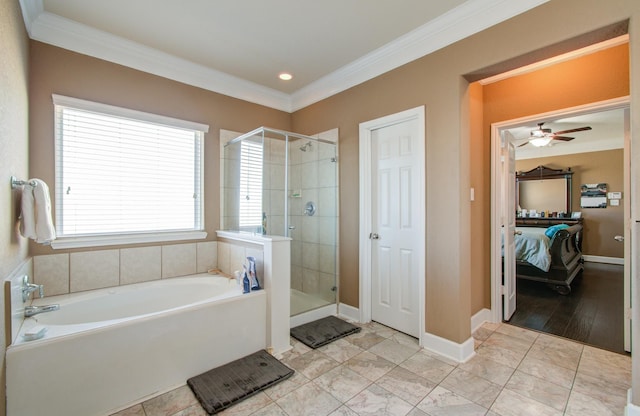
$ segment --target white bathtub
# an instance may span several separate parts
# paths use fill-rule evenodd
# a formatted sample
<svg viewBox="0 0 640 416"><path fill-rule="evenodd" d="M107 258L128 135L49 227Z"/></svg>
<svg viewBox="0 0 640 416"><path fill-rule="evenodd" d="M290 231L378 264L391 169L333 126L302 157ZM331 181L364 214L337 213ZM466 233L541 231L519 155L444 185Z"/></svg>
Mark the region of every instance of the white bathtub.
<svg viewBox="0 0 640 416"><path fill-rule="evenodd" d="M38 414L57 415L105 415L184 384L188 378L266 347L266 295L264 290L243 295L235 282L224 277L204 274L46 298L34 301L34 305L60 303L60 310L41 314L26 319L14 343L7 348L7 412L9 416ZM47 327L46 335L41 340L25 341L21 335L34 324Z"/></svg>

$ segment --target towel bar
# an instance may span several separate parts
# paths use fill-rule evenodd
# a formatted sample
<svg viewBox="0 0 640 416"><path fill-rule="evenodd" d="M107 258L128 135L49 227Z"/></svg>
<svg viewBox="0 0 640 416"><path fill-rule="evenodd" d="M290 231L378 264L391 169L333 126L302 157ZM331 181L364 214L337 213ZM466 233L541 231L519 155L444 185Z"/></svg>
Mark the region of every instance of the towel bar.
<svg viewBox="0 0 640 416"><path fill-rule="evenodd" d="M11 176L11 188L14 189L20 186L29 185L33 187L37 187L37 182L33 180L31 181L18 180L15 176Z"/></svg>

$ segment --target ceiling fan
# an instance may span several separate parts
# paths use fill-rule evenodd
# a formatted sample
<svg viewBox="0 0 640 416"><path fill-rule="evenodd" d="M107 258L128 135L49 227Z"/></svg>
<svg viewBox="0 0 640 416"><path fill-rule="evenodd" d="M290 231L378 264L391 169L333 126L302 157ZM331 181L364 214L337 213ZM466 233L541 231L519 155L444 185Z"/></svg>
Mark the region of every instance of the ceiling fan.
<svg viewBox="0 0 640 416"><path fill-rule="evenodd" d="M592 128L588 126L584 127L554 132L553 133L551 129L542 127L545 122L540 122L542 123L538 123L538 128L531 131L529 139L517 147L521 147L529 143L530 143L534 146L539 147L547 146L552 140L569 141L574 139L574 137L570 137L562 136L564 134L582 131L591 130Z"/></svg>

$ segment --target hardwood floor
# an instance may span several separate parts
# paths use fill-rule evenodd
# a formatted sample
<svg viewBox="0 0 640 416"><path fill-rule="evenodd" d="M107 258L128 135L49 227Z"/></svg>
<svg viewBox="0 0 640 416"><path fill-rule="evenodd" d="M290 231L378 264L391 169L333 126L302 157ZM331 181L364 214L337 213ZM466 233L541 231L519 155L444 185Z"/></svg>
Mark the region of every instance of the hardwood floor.
<svg viewBox="0 0 640 416"><path fill-rule="evenodd" d="M517 308L509 323L518 326L564 337L600 348L619 353L624 353L623 317L624 312L623 297L623 266L586 262L583 273L573 281L571 295L561 296L543 283L519 279L517 281Z"/></svg>

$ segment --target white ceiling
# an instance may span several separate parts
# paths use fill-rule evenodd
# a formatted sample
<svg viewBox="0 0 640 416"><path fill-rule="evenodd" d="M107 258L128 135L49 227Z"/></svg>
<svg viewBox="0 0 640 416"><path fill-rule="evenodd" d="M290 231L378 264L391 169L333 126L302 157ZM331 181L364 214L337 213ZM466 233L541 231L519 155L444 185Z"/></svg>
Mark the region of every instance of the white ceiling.
<svg viewBox="0 0 640 416"><path fill-rule="evenodd" d="M27 29L33 39L238 98L286 111L294 111L358 84L480 31L548 1L544 0L401 0L182 0L20 0ZM291 72L295 78L287 83L276 77L283 71Z"/></svg>
<svg viewBox="0 0 640 416"><path fill-rule="evenodd" d="M520 147L516 147L516 159L527 159L607 150L624 148L624 109L617 109L594 112L571 117L558 118L558 117L543 118L519 127L508 129L509 133L513 136L514 145L518 146L524 143L529 139L531 131L538 128L536 123L544 122L543 128L549 128L554 132L589 126L592 130L563 134L566 137L574 137L574 139L567 142L556 140L551 141L550 145L543 147L536 147L530 144Z"/></svg>

